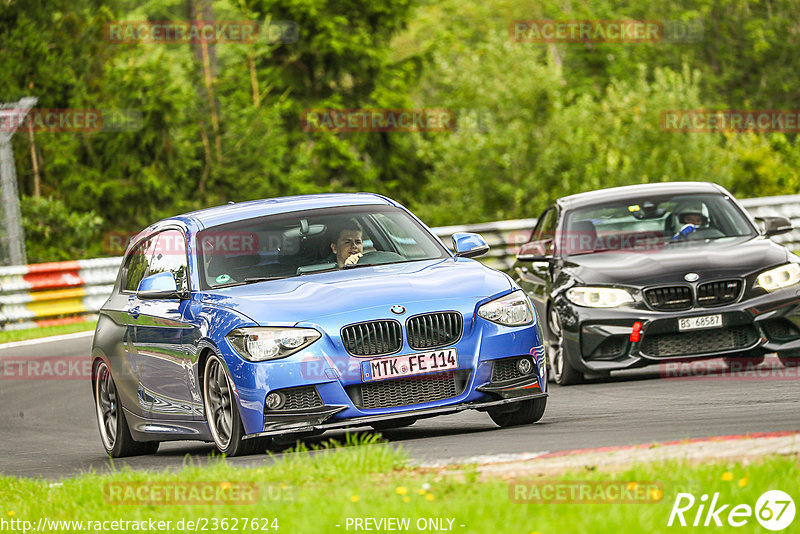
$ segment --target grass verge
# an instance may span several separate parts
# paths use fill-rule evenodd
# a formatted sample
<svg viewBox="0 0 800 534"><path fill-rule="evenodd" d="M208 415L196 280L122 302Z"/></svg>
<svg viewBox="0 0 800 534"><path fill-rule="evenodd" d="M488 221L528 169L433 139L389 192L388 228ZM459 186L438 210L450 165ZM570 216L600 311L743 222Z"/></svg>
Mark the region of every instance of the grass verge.
<svg viewBox="0 0 800 534"><path fill-rule="evenodd" d="M0 331L0 343L7 343L17 341L27 340L85 331L93 331L97 325L97 321L89 321L85 322L27 329Z"/></svg>
<svg viewBox="0 0 800 534"><path fill-rule="evenodd" d="M220 458L205 466L187 466L175 473L122 470L110 475L87 474L52 485L48 482L10 477L0 477L0 523L14 519L29 522L35 531L40 518L48 518L49 531L76 531L75 525L54 525L51 521L83 521L84 532L92 521L164 521L160 529L168 532L199 531L274 531L286 533L356 532L355 520L398 518L400 524L366 524L378 532L394 525L396 530L412 532L431 531L512 533L659 532L691 531L701 496L719 493L718 505L731 504L720 516L724 526L705 528L717 532L764 532L753 515L741 529L727 526L727 514L735 505L746 504L753 508L766 490L780 489L797 499L800 495L800 468L796 457L769 456L752 463L711 463L698 465L676 462L635 466L622 472L606 473L598 471L570 472L546 481L593 487L629 487L658 483L662 493L650 493L643 504L513 503L514 488L533 480L542 488L543 479L506 480L481 477L474 466L432 470L411 468L404 453L377 441L374 436L360 437L342 448L329 445L318 451L299 451L276 460L274 464L255 468L235 468ZM698 502L685 515L689 527L666 526L677 494L682 491L693 493ZM226 491L231 495L243 486L259 489L241 504L217 504L186 489L212 487L215 500ZM174 500L179 487L185 488L177 504L164 502ZM134 530L130 524L119 524L117 530ZM535 494L526 485L526 499ZM786 532L800 524L799 518ZM114 525L106 523L103 528L110 530Z"/></svg>

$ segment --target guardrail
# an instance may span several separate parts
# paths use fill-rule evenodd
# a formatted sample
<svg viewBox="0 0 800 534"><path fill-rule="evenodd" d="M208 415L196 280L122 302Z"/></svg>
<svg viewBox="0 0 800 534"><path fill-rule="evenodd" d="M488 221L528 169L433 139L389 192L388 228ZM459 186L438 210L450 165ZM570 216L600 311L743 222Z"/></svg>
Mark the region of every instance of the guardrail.
<svg viewBox="0 0 800 534"><path fill-rule="evenodd" d="M111 293L122 257L113 257L20 266L0 267L0 330L30 328L90 320L96 313ZM506 270L512 265L519 246L528 241L537 219L521 219L475 224L432 228L434 232L448 245L453 232L474 232L482 234L490 246L490 252L479 259L495 269ZM800 195L745 199L740 202L754 217L779 215L789 218L795 227L794 231L772 238L793 251L800 250Z"/></svg>

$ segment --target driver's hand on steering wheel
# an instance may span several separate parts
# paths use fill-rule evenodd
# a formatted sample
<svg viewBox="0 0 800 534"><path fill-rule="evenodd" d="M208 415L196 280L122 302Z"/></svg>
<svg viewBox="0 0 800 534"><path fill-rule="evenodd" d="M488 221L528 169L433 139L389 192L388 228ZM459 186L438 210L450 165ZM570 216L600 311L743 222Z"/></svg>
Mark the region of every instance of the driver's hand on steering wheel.
<svg viewBox="0 0 800 534"><path fill-rule="evenodd" d="M357 264L358 260L363 256L363 253L357 253L349 256L344 262L343 266L353 265Z"/></svg>

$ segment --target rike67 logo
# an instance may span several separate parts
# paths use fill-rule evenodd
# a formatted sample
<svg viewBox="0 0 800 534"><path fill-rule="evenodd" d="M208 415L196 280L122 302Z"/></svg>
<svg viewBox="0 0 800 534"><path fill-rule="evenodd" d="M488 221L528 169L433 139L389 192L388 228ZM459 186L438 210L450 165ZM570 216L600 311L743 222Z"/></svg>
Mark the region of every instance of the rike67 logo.
<svg viewBox="0 0 800 534"><path fill-rule="evenodd" d="M709 502L709 495L703 493L698 500L692 493L681 493L677 495L670 514L667 526L689 526L698 527L721 526L741 527L747 524L754 516L760 525L766 529L773 531L782 531L791 525L795 517L796 510L794 500L786 493L779 490L770 490L760 495L753 508L748 504L737 504L723 503L720 499L720 493L714 493Z"/></svg>

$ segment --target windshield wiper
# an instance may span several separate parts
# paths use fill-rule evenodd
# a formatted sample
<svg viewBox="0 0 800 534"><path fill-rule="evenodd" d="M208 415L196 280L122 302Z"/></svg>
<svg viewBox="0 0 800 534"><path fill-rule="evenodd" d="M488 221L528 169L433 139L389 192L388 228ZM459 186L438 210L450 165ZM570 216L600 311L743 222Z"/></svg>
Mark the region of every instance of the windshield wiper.
<svg viewBox="0 0 800 534"><path fill-rule="evenodd" d="M243 281L232 282L213 286L211 289L217 289L237 286L266 281L288 278L285 276L274 276L272 277L261 277L247 278Z"/></svg>

